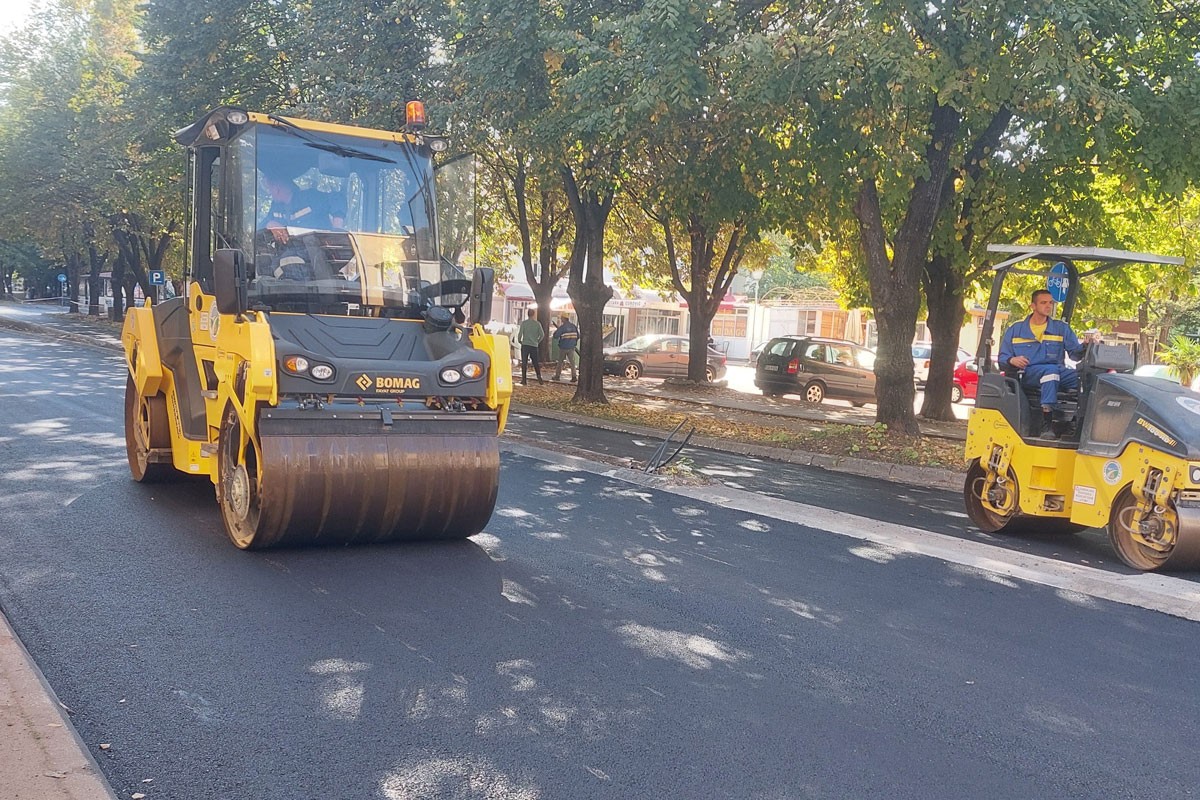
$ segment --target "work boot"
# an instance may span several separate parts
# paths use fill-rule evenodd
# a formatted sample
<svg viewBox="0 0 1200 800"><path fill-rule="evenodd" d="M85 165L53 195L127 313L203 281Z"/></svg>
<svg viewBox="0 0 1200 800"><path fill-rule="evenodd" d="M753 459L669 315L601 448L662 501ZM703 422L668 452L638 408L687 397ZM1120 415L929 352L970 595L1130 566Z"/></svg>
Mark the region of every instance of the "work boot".
<svg viewBox="0 0 1200 800"><path fill-rule="evenodd" d="M1043 406L1043 415L1042 430L1039 438L1046 440L1056 440L1060 438L1058 433L1055 431L1053 421L1053 410Z"/></svg>

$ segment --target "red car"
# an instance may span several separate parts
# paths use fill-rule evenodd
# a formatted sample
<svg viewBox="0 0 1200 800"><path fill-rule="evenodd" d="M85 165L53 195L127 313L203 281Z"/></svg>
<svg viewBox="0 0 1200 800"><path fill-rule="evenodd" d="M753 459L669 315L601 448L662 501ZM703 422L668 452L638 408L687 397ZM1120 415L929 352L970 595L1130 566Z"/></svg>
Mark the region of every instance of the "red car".
<svg viewBox="0 0 1200 800"><path fill-rule="evenodd" d="M965 399L975 399L977 394L978 378L978 367L975 362L975 356L960 360L957 364L953 374L953 383L951 393L952 402L957 403L961 402Z"/></svg>

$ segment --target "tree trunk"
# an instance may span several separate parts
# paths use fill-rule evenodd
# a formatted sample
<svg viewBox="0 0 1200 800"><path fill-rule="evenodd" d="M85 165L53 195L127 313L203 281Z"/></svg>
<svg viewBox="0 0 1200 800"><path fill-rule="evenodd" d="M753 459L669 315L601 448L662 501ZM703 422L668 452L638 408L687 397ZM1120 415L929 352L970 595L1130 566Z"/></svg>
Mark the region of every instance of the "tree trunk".
<svg viewBox="0 0 1200 800"><path fill-rule="evenodd" d="M102 280L101 273L107 260L107 254L101 254L96 245L95 232L93 224L89 222L85 224L85 237L87 242L89 262L88 283L89 306L88 311L88 316L100 316L100 294L102 286Z"/></svg>
<svg viewBox="0 0 1200 800"><path fill-rule="evenodd" d="M925 294L928 313L927 324L931 335L932 347L929 373L924 391L924 398L920 413L922 417L933 420L955 420L950 394L953 384L953 373L965 311L962 298L963 277L954 268L949 256L939 255L930 259L926 266Z"/></svg>
<svg viewBox="0 0 1200 800"><path fill-rule="evenodd" d="M868 173L862 179L854 209L859 228L873 308L878 322L879 339L875 369L876 379L877 421L905 434L917 435L919 430L913 409L915 390L911 349L920 302L921 278L928 256L931 237L942 203L942 192L948 171L951 146L957 137L961 121L957 111L932 99L931 104L931 136L924 155L929 175L915 180L891 246L884 228L877 183L874 174Z"/></svg>
<svg viewBox="0 0 1200 800"><path fill-rule="evenodd" d="M79 313L79 281L82 275L82 255L77 251L66 254L66 263L65 272L67 276L66 295L68 302L68 313Z"/></svg>
<svg viewBox="0 0 1200 800"><path fill-rule="evenodd" d="M580 340L577 347L580 360L578 381L573 401L578 402L607 403L603 388L603 312L614 291L604 283L603 264L605 226L614 200L613 194L580 188L571 169L564 166L562 172L564 184L575 223L575 234L569 265L568 293L577 312Z"/></svg>
<svg viewBox="0 0 1200 800"><path fill-rule="evenodd" d="M118 322L123 321L125 312L124 292L126 259L123 252L118 251L110 277L110 289L112 293L112 318Z"/></svg>
<svg viewBox="0 0 1200 800"><path fill-rule="evenodd" d="M663 229L667 256L674 289L687 300L689 311L689 344L688 379L698 383L707 382L706 374L708 343L711 337L711 324L735 276L743 254L743 222L733 222L728 243L714 277L713 266L719 230L711 231L693 214L688 221L690 247L688 283L684 283L680 274L670 219L665 213L658 219Z"/></svg>
<svg viewBox="0 0 1200 800"><path fill-rule="evenodd" d="M887 256L887 243L883 231L874 180L864 181L855 205L855 212L860 221L860 232L867 268L873 308L877 323L878 337L875 365L877 410L876 421L904 433L917 434L919 430L913 411L915 392L911 343L915 335L919 298L916 276L893 267Z"/></svg>
<svg viewBox="0 0 1200 800"><path fill-rule="evenodd" d="M930 368L920 414L927 419L954 420L951 398L954 366L957 362L957 350L965 314L963 299L966 284L965 269L957 269L950 253L935 253L928 258L923 277L932 345ZM1012 111L1005 105L996 110L988 124L969 148L958 175L948 169L942 185L941 204L945 208L960 197L956 226L962 253L969 256L975 240L975 201L985 165L1013 117ZM962 183L963 191L956 190L956 183Z"/></svg>

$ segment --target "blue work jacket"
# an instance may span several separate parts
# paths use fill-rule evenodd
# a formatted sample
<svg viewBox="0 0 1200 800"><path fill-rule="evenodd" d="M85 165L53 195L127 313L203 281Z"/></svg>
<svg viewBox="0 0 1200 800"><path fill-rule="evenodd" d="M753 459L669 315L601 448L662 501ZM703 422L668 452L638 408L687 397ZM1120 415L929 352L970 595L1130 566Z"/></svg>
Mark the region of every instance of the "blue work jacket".
<svg viewBox="0 0 1200 800"><path fill-rule="evenodd" d="M1025 356L1031 365L1049 365L1064 366L1064 358L1068 353L1075 361L1082 357L1083 347L1068 324L1058 319L1048 318L1042 341L1036 339L1030 325L1031 315L1009 327L1002 337L999 354L999 362L1002 368L1007 367L1009 360L1018 356Z"/></svg>

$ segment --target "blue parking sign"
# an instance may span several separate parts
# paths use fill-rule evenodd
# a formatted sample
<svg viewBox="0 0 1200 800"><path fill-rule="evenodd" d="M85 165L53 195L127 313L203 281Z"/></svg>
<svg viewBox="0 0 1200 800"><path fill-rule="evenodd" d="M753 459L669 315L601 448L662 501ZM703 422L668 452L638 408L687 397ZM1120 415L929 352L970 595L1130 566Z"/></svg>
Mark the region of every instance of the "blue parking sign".
<svg viewBox="0 0 1200 800"><path fill-rule="evenodd" d="M1061 303L1065 301L1069 292L1070 282L1068 270L1064 263L1060 262L1054 265L1051 270L1047 280L1047 289L1051 294L1055 302Z"/></svg>
<svg viewBox="0 0 1200 800"><path fill-rule="evenodd" d="M161 270L152 270L149 274L149 281L151 285L157 286L166 285L166 278L165 271Z"/></svg>

